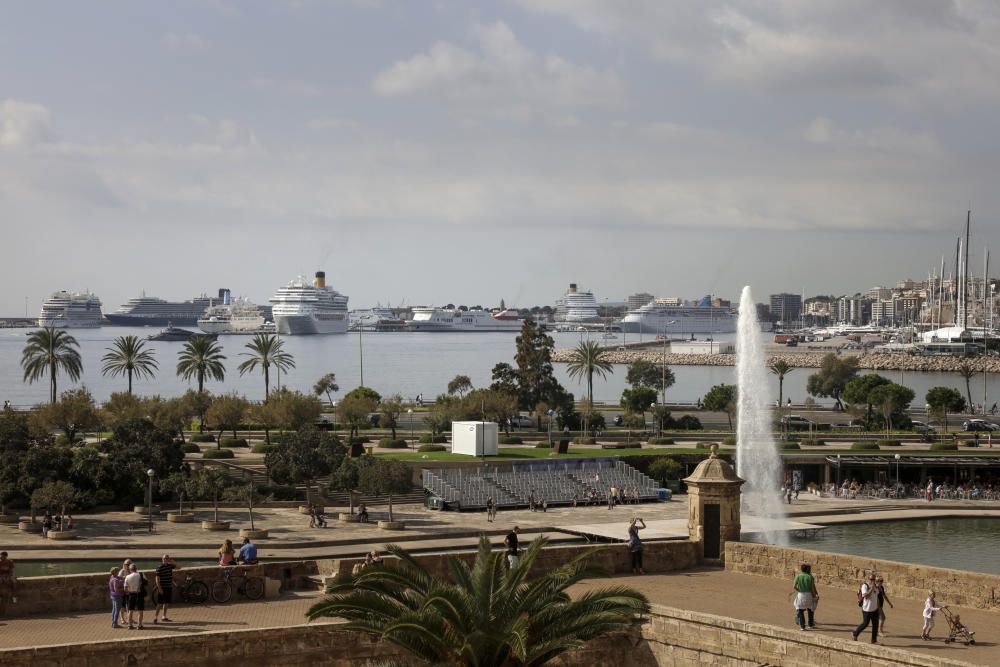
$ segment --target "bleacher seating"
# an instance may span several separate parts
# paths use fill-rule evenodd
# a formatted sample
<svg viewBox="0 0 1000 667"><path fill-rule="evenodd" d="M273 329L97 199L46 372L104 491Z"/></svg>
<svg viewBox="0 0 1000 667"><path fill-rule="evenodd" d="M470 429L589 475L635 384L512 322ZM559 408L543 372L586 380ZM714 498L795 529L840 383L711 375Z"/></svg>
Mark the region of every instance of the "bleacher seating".
<svg viewBox="0 0 1000 667"><path fill-rule="evenodd" d="M488 498L492 497L498 507L527 507L532 499L538 504L544 500L548 506L586 503L590 500L605 502L610 488L615 487L643 501L658 500L658 485L650 478L622 461L607 459L569 459L557 461L512 462L510 471L500 471L490 465L472 470L467 468L423 470L423 486L431 495L442 499L451 506L465 509L484 508Z"/></svg>

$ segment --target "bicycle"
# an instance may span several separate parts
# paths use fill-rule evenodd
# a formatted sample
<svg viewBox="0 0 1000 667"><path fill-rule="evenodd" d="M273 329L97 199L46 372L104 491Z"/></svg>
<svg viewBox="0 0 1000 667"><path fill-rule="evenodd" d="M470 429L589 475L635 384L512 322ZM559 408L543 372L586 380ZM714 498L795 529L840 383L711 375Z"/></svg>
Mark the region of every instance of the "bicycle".
<svg viewBox="0 0 1000 667"><path fill-rule="evenodd" d="M209 594L208 586L203 582L195 580L191 577L187 577L183 585L178 587L178 591L183 602L195 604L201 604L207 601Z"/></svg>
<svg viewBox="0 0 1000 667"><path fill-rule="evenodd" d="M265 592L264 583L260 578L249 576L244 569L240 568L236 578L242 579L236 586L236 591L251 600L257 600L263 597ZM213 600L219 603L229 602L233 594L234 586L232 582L234 567L225 568L222 578L212 584L211 593Z"/></svg>

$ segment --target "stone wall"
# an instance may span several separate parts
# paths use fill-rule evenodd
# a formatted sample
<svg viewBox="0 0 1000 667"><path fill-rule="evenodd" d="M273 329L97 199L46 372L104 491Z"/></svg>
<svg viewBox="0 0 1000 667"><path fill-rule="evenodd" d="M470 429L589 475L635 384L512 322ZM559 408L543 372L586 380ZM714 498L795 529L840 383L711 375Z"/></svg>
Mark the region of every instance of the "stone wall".
<svg viewBox="0 0 1000 667"><path fill-rule="evenodd" d="M1000 576L873 559L863 557L757 544L728 542L726 546L725 569L743 573L792 580L801 563L810 563L818 586L829 586L855 590L867 574L874 570L885 578L887 588L893 595L918 600L924 599L929 588L946 595L950 605L992 610L1000 609ZM985 549L983 558L996 557Z"/></svg>

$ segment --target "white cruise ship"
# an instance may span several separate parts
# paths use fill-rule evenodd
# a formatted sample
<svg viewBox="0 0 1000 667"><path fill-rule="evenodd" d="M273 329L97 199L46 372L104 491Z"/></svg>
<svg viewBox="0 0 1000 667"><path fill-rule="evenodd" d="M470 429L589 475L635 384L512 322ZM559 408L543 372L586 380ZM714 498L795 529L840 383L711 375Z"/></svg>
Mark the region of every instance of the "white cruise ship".
<svg viewBox="0 0 1000 667"><path fill-rule="evenodd" d="M600 320L598 312L598 304L592 292L586 291L579 291L576 283L571 283L568 290L564 296L556 302L555 320L559 322L580 323L596 322Z"/></svg>
<svg viewBox="0 0 1000 667"><path fill-rule="evenodd" d="M678 304L676 299L657 299L635 310L629 312L621 322L621 329L627 333L644 333L686 336L692 334L735 333L737 326L737 313L727 307L718 307L712 306L710 297L706 296L697 302L689 302Z"/></svg>
<svg viewBox="0 0 1000 667"><path fill-rule="evenodd" d="M232 300L228 290L222 290L222 304L210 306L197 321L197 327L207 334L251 334L272 332L276 330L273 323L267 323L260 307L243 298Z"/></svg>
<svg viewBox="0 0 1000 667"><path fill-rule="evenodd" d="M274 320L278 333L295 335L302 334L318 334L345 333L348 328L348 313L347 309L348 297L325 285L325 272L317 271L312 285L304 277L300 276L278 290L270 300Z"/></svg>
<svg viewBox="0 0 1000 667"><path fill-rule="evenodd" d="M466 311L445 309L430 307L414 307L412 319L407 322L407 327L412 331L430 331L443 332L466 331L493 332L520 332L523 323L516 310L506 309L495 314L485 310L474 309Z"/></svg>
<svg viewBox="0 0 1000 667"><path fill-rule="evenodd" d="M399 318L390 308L378 305L370 309L349 312L349 330L354 331L360 330L371 331L400 331L406 325L405 321Z"/></svg>
<svg viewBox="0 0 1000 667"><path fill-rule="evenodd" d="M59 291L52 294L42 305L38 322L40 327L47 328L90 328L102 326L103 321L102 306L101 302L97 296L88 292L71 293L67 291Z"/></svg>

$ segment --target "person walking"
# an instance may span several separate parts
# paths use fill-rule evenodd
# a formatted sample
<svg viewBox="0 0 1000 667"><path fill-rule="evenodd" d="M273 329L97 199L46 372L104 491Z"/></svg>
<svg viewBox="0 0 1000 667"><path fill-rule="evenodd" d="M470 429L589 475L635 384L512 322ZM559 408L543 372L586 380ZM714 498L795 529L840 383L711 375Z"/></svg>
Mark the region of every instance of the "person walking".
<svg viewBox="0 0 1000 667"><path fill-rule="evenodd" d="M494 498L491 495L487 500L486 504L487 514L487 518L488 522L493 522L495 518L496 510Z"/></svg>
<svg viewBox="0 0 1000 667"><path fill-rule="evenodd" d="M871 624L871 644L877 644L879 623L878 612L878 601L877 590L875 586L875 574L870 574L860 588L859 592L861 607L863 615L863 621L852 633L852 639L856 641L859 635Z"/></svg>
<svg viewBox="0 0 1000 667"><path fill-rule="evenodd" d="M878 602L879 631L882 635L886 635L884 627L886 619L886 615L884 611L884 606L887 602L891 609L895 607L888 597L886 591L883 577L879 576L876 580L876 587Z"/></svg>
<svg viewBox="0 0 1000 667"><path fill-rule="evenodd" d="M628 528L628 546L631 557L631 565L633 574L644 574L642 557L643 553L643 544L639 534L639 530L647 528L642 517L635 517L631 519Z"/></svg>
<svg viewBox="0 0 1000 667"><path fill-rule="evenodd" d="M126 604L128 611L128 629L136 629L135 621L137 620L137 626L139 630L144 629L143 622L145 598L147 590L147 583L144 575L137 570L136 566L133 564L129 566L129 572L125 579L124 584L126 596ZM138 618L135 617L136 611Z"/></svg>
<svg viewBox="0 0 1000 667"><path fill-rule="evenodd" d="M14 574L15 564L8 556L8 552L2 551L0 554L0 603L2 603L5 597L12 603L17 603L16 592L16 578Z"/></svg>
<svg viewBox="0 0 1000 667"><path fill-rule="evenodd" d="M110 569L110 578L108 583L109 589L109 595L112 607L112 628L116 629L120 627L119 621L124 607L125 595L123 580L118 576L120 568L115 567Z"/></svg>
<svg viewBox="0 0 1000 667"><path fill-rule="evenodd" d="M808 628L815 628L814 612L819 596L815 586L815 581L811 573L811 565L803 562L800 566L800 571L796 576L793 583L794 605L796 612L796 621L802 630L806 630L806 615L808 618Z"/></svg>
<svg viewBox="0 0 1000 667"><path fill-rule="evenodd" d="M507 548L507 558L509 569L512 570L518 565L519 559L518 537L519 531L519 526L515 525L510 533L505 537L504 542Z"/></svg>
<svg viewBox="0 0 1000 667"><path fill-rule="evenodd" d="M160 565L155 571L155 579L154 600L155 606L153 623L156 624L161 615L164 622L172 621L168 616L168 609L172 601L173 579L173 571L180 568L167 554L163 554Z"/></svg>
<svg viewBox="0 0 1000 667"><path fill-rule="evenodd" d="M921 638L925 640L931 640L930 634L935 624L934 617L937 612L941 610L945 606L939 606L935 598L935 592L929 589L922 616L923 614L923 625Z"/></svg>

